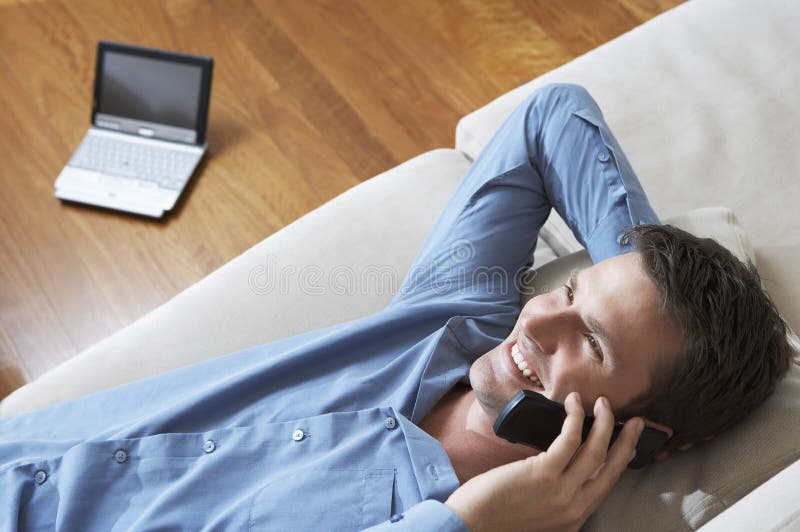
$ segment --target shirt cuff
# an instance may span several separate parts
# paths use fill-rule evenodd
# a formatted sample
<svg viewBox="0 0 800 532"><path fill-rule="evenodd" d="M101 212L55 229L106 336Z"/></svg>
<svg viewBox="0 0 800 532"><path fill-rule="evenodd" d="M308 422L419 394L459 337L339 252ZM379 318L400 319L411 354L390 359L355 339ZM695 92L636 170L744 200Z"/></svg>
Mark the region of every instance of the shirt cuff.
<svg viewBox="0 0 800 532"><path fill-rule="evenodd" d="M636 247L630 242L624 246L620 244L620 239L626 231L637 225L646 224L660 224L660 220L650 206L646 199L628 198L627 201L619 200L606 217L600 221L586 241L585 246L594 264L615 256L634 251Z"/></svg>
<svg viewBox="0 0 800 532"><path fill-rule="evenodd" d="M405 512L393 515L390 519L378 525L366 529L371 532L426 531L435 532L470 532L463 521L449 508L439 501L433 500L425 500L415 505Z"/></svg>

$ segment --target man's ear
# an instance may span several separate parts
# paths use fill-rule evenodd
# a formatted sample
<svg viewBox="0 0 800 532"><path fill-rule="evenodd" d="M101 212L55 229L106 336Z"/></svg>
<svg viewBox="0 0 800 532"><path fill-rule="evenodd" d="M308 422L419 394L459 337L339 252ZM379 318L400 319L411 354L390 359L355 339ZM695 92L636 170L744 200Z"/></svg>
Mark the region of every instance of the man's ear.
<svg viewBox="0 0 800 532"><path fill-rule="evenodd" d="M661 430L668 433L670 438L673 436L673 430L668 426L656 423L645 418L645 425ZM655 460L660 461L668 457L671 453L671 451L666 449L662 449L654 455ZM682 451L688 450L694 446L695 442L689 442L676 448ZM704 441L711 441L716 435L709 435L701 439Z"/></svg>
<svg viewBox="0 0 800 532"><path fill-rule="evenodd" d="M672 437L674 432L672 428L662 424L657 423L646 418L643 418L646 426L651 427L664 432L668 433L668 439Z"/></svg>

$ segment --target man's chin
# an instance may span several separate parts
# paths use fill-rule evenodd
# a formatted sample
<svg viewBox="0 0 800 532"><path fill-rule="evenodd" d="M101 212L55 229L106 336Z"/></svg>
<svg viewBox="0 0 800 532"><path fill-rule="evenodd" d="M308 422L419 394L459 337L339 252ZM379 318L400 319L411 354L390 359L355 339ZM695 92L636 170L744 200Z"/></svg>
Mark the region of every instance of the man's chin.
<svg viewBox="0 0 800 532"><path fill-rule="evenodd" d="M471 366L469 375L471 387L475 393L476 399L487 416L494 421L508 402L518 390L514 391L509 390L508 382L501 382L501 375L496 368L492 366L492 351L477 359Z"/></svg>

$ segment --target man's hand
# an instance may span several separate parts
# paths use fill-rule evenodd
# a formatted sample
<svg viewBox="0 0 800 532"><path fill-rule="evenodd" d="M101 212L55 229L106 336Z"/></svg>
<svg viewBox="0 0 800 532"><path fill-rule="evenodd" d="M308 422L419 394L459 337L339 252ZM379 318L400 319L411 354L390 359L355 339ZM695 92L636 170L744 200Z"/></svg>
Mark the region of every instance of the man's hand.
<svg viewBox="0 0 800 532"><path fill-rule="evenodd" d="M495 468L471 479L450 495L445 504L462 519L472 532L504 530L554 531L577 530L600 505L634 456L640 433L636 429L642 418L633 418L627 422L612 447L608 448L615 419L610 408L600 397L594 407L595 420L586 442L581 447L581 432L585 415L577 392L572 392L564 403L567 414L561 433L546 451L532 457Z"/></svg>

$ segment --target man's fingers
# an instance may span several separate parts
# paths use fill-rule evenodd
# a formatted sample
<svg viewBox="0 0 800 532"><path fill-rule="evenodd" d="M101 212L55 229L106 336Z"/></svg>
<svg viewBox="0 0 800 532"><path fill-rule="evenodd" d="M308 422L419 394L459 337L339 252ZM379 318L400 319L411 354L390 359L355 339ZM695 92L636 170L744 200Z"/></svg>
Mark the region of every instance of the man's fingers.
<svg viewBox="0 0 800 532"><path fill-rule="evenodd" d="M632 418L625 423L622 430L609 451L606 462L596 477L583 485L583 494L590 503L593 511L605 498L633 458L631 454L635 449L640 435L636 429L636 424L641 418Z"/></svg>
<svg viewBox="0 0 800 532"><path fill-rule="evenodd" d="M572 392L567 397L565 401L565 408L567 415L563 424L561 432L549 446L546 453L546 464L559 474L566 469L576 450L580 447L582 440L582 431L585 414L580 403L580 395L576 392Z"/></svg>
<svg viewBox="0 0 800 532"><path fill-rule="evenodd" d="M578 486L583 485L586 481L606 460L614 423L614 417L610 407L603 403L603 397L596 400L594 411L595 419L586 441L580 449L577 456L569 467L566 475L572 484Z"/></svg>

